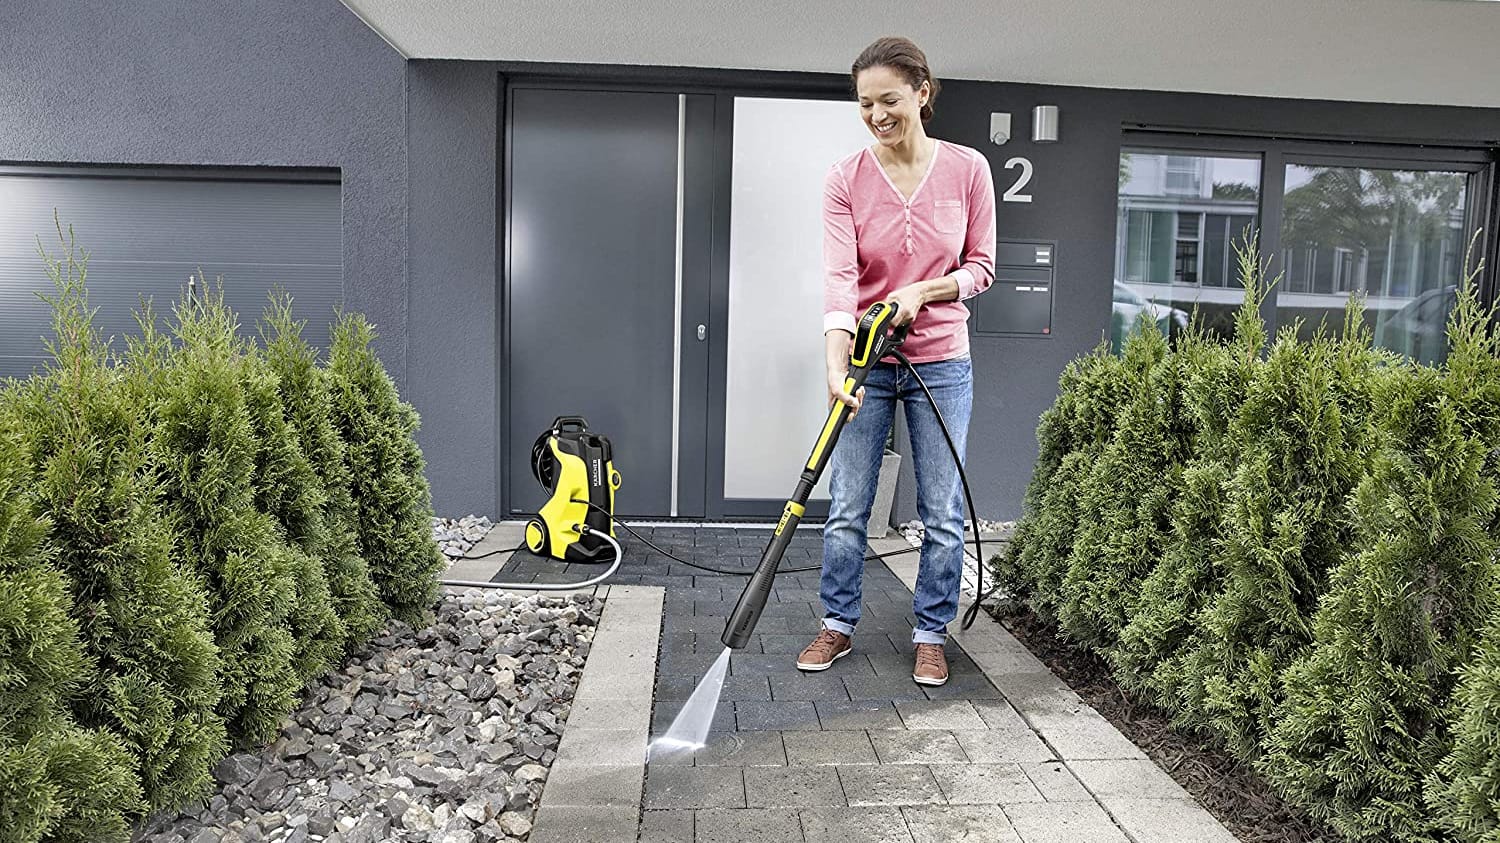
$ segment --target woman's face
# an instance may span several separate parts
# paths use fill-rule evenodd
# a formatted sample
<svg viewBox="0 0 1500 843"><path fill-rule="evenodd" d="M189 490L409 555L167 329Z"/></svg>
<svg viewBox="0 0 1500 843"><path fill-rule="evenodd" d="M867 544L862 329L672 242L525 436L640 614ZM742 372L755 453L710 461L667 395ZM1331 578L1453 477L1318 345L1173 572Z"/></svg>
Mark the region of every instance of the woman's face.
<svg viewBox="0 0 1500 843"><path fill-rule="evenodd" d="M883 146L895 146L911 138L921 125L920 109L928 100L930 84L925 81L915 90L898 71L886 66L876 66L861 71L855 81L862 119L870 131Z"/></svg>

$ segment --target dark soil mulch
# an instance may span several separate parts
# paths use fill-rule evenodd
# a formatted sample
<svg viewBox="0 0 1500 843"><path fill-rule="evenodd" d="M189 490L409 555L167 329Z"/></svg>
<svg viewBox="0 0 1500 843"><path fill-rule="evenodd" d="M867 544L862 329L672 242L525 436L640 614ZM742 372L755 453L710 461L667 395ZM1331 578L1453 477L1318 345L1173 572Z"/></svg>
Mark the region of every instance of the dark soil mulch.
<svg viewBox="0 0 1500 843"><path fill-rule="evenodd" d="M1203 736L1172 728L1167 714L1145 702L1132 699L1113 680L1106 659L1066 640L1056 626L1045 621L1021 604L1004 604L992 610L998 620L1024 645L1088 703L1147 754L1244 843L1334 843L1342 838L1295 806L1288 805L1246 766Z"/></svg>

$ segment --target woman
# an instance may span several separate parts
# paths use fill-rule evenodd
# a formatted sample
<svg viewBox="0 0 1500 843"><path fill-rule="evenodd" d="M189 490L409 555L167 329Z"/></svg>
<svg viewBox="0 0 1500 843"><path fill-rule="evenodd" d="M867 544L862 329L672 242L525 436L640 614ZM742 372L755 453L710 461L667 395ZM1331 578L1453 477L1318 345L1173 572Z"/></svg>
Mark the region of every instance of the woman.
<svg viewBox="0 0 1500 843"><path fill-rule="evenodd" d="M993 180L987 160L976 150L931 138L925 131L939 87L920 48L904 38L883 38L867 47L851 67L861 115L876 143L832 165L825 182L825 355L830 400L849 405L852 415L831 457L831 508L825 525L821 593L825 614L822 631L797 659L798 669L819 672L850 651L861 608L861 583L867 531L882 455L898 401L904 405L911 437L920 516L926 528L913 604L916 619L914 681L924 685L943 685L949 674L943 650L947 624L956 617L964 553L962 490L958 471L932 408L914 378L891 362L878 364L856 396L843 391L857 316L877 300L898 305L897 323L911 325L903 350L930 388L960 452L964 452L972 398L966 307L960 302L986 289L993 281L995 214Z"/></svg>

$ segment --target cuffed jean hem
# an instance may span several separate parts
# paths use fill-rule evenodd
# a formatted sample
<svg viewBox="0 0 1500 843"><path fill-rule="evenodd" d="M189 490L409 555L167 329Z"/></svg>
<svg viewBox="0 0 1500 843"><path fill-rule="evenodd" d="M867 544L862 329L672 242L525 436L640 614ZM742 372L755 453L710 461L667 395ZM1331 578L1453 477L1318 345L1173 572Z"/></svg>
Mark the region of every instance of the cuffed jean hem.
<svg viewBox="0 0 1500 843"><path fill-rule="evenodd" d="M935 632L913 628L912 644L933 644L942 645L946 643L947 633Z"/></svg>
<svg viewBox="0 0 1500 843"><path fill-rule="evenodd" d="M823 618L823 628L837 632L849 637L853 635L855 628L853 625L831 618Z"/></svg>

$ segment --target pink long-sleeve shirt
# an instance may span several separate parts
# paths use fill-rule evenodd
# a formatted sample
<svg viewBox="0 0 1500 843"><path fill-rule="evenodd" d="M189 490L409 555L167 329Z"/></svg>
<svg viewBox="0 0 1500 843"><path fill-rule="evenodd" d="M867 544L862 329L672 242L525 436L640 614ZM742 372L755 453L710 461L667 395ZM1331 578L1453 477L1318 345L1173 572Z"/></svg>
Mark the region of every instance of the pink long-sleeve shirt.
<svg viewBox="0 0 1500 843"><path fill-rule="evenodd" d="M959 300L928 304L918 314L902 350L914 364L959 358L968 353L967 307L960 303L988 288L993 283L996 225L993 179L987 160L975 149L938 140L928 170L909 200L899 191L869 147L836 162L827 173L823 205L825 276L825 332L836 328L855 333L859 315L900 288L921 281L951 275L958 284Z"/></svg>

